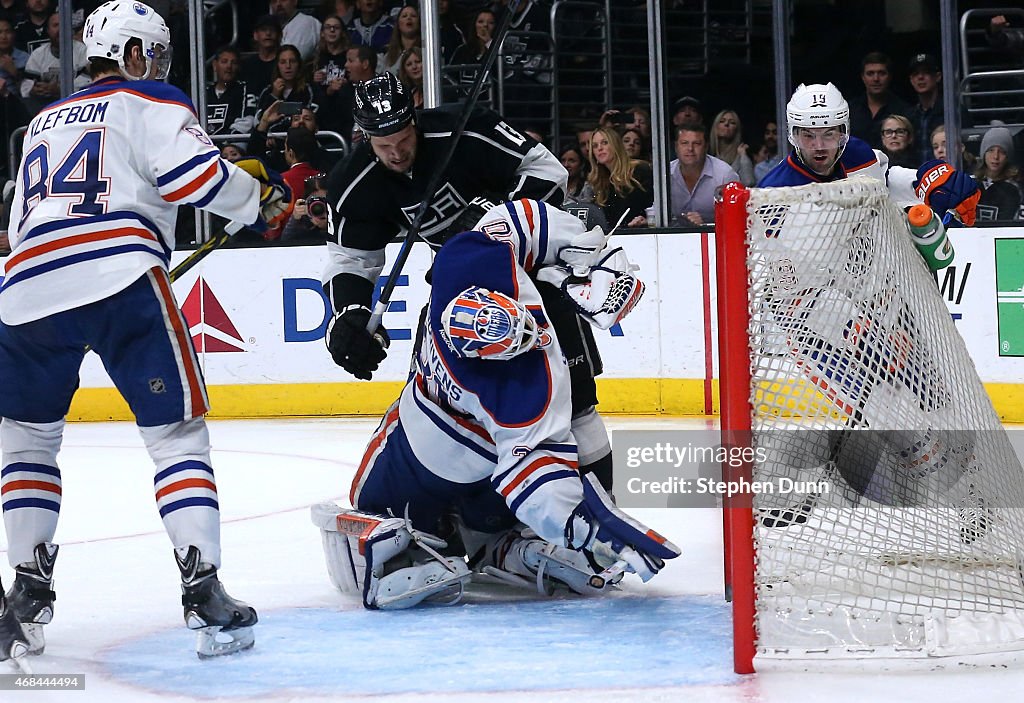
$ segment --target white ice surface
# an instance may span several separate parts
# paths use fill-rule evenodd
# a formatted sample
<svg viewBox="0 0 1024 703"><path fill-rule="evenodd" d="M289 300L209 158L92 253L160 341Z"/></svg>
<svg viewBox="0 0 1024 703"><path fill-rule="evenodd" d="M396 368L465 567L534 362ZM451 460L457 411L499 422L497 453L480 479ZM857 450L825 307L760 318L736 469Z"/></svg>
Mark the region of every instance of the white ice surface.
<svg viewBox="0 0 1024 703"><path fill-rule="evenodd" d="M318 533L309 520L308 505L327 499L347 503L347 487L375 421L343 419L210 422L223 524L223 580L230 593L255 605L261 614L255 650L239 656L200 663L192 652L192 635L182 626L178 574L152 498L152 469L133 425L125 423L69 425L61 455L63 506L56 541L62 546L55 573L56 614L47 631L47 653L30 661L37 674L86 674L85 692L0 692L0 700L128 702L233 700L246 701L331 701L470 702L617 700L640 701L723 701L808 702L1014 700L1024 688L1024 670L1000 669L914 674L776 674L741 677L731 673L728 609L722 600L721 514L717 510L655 509L631 511L681 546L685 553L646 587L630 576L622 591L609 598L541 600L494 588L480 587L459 607L372 614L335 591L327 579ZM706 421L612 419L612 427L676 428L706 426ZM0 574L8 586L13 574L3 559Z"/></svg>

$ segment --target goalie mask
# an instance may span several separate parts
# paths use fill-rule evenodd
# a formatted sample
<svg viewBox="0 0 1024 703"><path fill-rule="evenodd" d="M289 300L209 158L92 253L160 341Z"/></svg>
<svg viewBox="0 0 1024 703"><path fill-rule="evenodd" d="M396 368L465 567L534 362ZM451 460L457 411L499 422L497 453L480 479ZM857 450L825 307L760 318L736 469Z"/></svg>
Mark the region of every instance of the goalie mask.
<svg viewBox="0 0 1024 703"><path fill-rule="evenodd" d="M802 85L797 88L787 106L788 140L795 147L802 162L820 175L827 175L839 160L849 140L850 122L849 106L839 90L832 83L825 84ZM830 162L816 165L812 157L813 151L835 150L834 158L829 152Z"/></svg>
<svg viewBox="0 0 1024 703"><path fill-rule="evenodd" d="M135 1L110 0L99 7L86 18L83 35L88 58L100 58L115 61L125 79L134 80L146 79L163 80L168 76L171 63L171 49L169 31L161 16L146 4ZM125 66L126 45L133 39L140 40L146 70L142 76L134 76L128 73Z"/></svg>
<svg viewBox="0 0 1024 703"><path fill-rule="evenodd" d="M529 351L548 347L552 341L551 335L539 325L535 316L521 303L502 293L474 286L465 290L448 303L441 315L442 332L451 349L460 357L500 360L507 360Z"/></svg>

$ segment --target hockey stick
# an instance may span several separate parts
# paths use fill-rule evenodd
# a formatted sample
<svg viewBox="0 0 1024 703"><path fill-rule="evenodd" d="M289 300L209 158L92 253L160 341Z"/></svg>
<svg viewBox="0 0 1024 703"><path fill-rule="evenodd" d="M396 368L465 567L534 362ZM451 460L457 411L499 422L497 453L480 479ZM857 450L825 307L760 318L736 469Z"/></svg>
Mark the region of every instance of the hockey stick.
<svg viewBox="0 0 1024 703"><path fill-rule="evenodd" d="M174 282L191 269L214 250L222 246L230 240L232 236L245 227L241 222L231 221L225 226L223 230L213 236L194 251L169 272L170 282Z"/></svg>
<svg viewBox="0 0 1024 703"><path fill-rule="evenodd" d="M419 233L425 215L437 194L437 190L445 174L474 107L475 107L485 79L494 63L501 45L510 26L512 18L518 10L522 0L511 0L506 7L507 12L488 49L452 133L451 140L447 150L438 164L425 189L426 197L421 201L408 230L400 251L392 267L386 283L383 287L367 324L367 331L375 333L381 322L401 273L411 253L412 245L421 238Z"/></svg>

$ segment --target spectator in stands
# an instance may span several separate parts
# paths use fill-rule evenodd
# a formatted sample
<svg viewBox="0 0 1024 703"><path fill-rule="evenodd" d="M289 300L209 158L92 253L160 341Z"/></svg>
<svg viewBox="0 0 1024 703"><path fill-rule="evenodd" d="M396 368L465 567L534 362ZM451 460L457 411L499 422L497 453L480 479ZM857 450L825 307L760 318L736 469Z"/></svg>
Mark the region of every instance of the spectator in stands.
<svg viewBox="0 0 1024 703"><path fill-rule="evenodd" d="M719 112L713 120L708 153L728 163L739 176L741 182L748 187L756 184L754 173L753 163L748 154L748 145L742 140L742 127L738 114L733 110L727 109Z"/></svg>
<svg viewBox="0 0 1024 703"><path fill-rule="evenodd" d="M295 46L284 44L279 50L271 82L261 93L257 101L257 118L262 123L262 116L271 105L278 102L299 103L304 106L311 106L314 102L313 92L306 79L299 50ZM278 119L268 125L270 132L286 130L291 114L279 115Z"/></svg>
<svg viewBox="0 0 1024 703"><path fill-rule="evenodd" d="M401 60L405 51L411 48L422 46L421 29L418 9L410 4L402 7L395 21L395 30L393 31L385 52L383 62L384 69L398 76L401 65Z"/></svg>
<svg viewBox="0 0 1024 703"><path fill-rule="evenodd" d="M50 0L26 0L25 12L22 20L15 25L15 46L29 54L39 47L48 44L47 22L54 9L54 3Z"/></svg>
<svg viewBox="0 0 1024 703"><path fill-rule="evenodd" d="M911 58L909 68L911 85L916 95L916 101L912 106L907 116L913 126L915 134L922 136L915 145L917 163L923 163L931 158L931 145L924 139L924 135L929 135L939 125L944 124L944 114L941 83L942 75L939 62L932 54L920 53Z"/></svg>
<svg viewBox="0 0 1024 703"><path fill-rule="evenodd" d="M677 127L683 124L691 124L704 125L704 119L701 109L701 102L693 96L685 96L678 99L673 103L671 119L671 123L673 127Z"/></svg>
<svg viewBox="0 0 1024 703"><path fill-rule="evenodd" d="M703 124L685 123L675 128L674 144L677 158L670 163L670 225L675 226L703 225L714 221L714 199L716 190L726 183L739 180L739 176L730 165L718 158L707 154L707 136Z"/></svg>
<svg viewBox="0 0 1024 703"><path fill-rule="evenodd" d="M24 75L24 71L29 55L15 46L13 25L9 19L0 16L0 82L0 93L5 95L10 94L18 95L20 100L20 84Z"/></svg>
<svg viewBox="0 0 1024 703"><path fill-rule="evenodd" d="M53 13L47 22L49 42L37 48L30 54L25 67L25 79L21 85L21 94L29 115L34 116L39 110L60 97L60 57L59 34L59 13ZM88 64L85 44L73 39L74 90L87 86L91 81L86 71Z"/></svg>
<svg viewBox="0 0 1024 703"><path fill-rule="evenodd" d="M249 91L258 96L271 83L277 60L277 55L281 45L282 32L280 22L272 15L265 15L257 19L252 32L252 41L256 54L244 58L241 63L240 78L246 85Z"/></svg>
<svg viewBox="0 0 1024 703"><path fill-rule="evenodd" d="M491 43L496 27L496 14L489 9L485 8L480 10L475 14L472 27L473 31L466 36L464 44L456 48L450 63L455 65L478 64Z"/></svg>
<svg viewBox="0 0 1024 703"><path fill-rule="evenodd" d="M25 10L23 0L0 0L0 19L6 20L11 24L12 28L25 18Z"/></svg>
<svg viewBox="0 0 1024 703"><path fill-rule="evenodd" d="M985 134L982 140L980 164L975 173L975 177L984 190L977 206L977 220L982 221L1005 220L1022 220L1022 203L1024 199L1019 168L1014 164L1015 158L1012 136L1007 128L1000 123L995 123Z"/></svg>
<svg viewBox="0 0 1024 703"><path fill-rule="evenodd" d="M932 152L932 157L939 160L947 161L947 139L944 124L940 124L931 131L930 138L930 145Z"/></svg>
<svg viewBox="0 0 1024 703"><path fill-rule="evenodd" d="M295 46L299 51L303 61L308 61L312 59L320 37L321 22L317 19L297 9L297 0L270 0L269 8L271 14L277 18L282 28L281 44Z"/></svg>
<svg viewBox="0 0 1024 703"><path fill-rule="evenodd" d="M292 214L284 228L281 237L282 243L298 243L321 244L327 242L328 231L329 210L327 206L326 173L322 172L305 178L303 197L297 199Z"/></svg>
<svg viewBox="0 0 1024 703"><path fill-rule="evenodd" d="M559 154L559 160L566 169L568 173L567 189L566 196L576 201L588 199L592 201L593 195L587 184L586 172L587 159L580 144L572 144L563 148Z"/></svg>
<svg viewBox="0 0 1024 703"><path fill-rule="evenodd" d="M889 165L917 169L921 163L918 159L915 147L915 135L913 127L909 119L902 115L891 115L883 121L880 132L882 144L882 151L889 157Z"/></svg>
<svg viewBox="0 0 1024 703"><path fill-rule="evenodd" d="M381 54L385 51L392 34L394 27L392 18L384 10L382 0L358 0L357 4L358 14L353 20L349 28L349 34L352 44L357 46L364 45L371 47L375 53Z"/></svg>
<svg viewBox="0 0 1024 703"><path fill-rule="evenodd" d="M293 198L297 198L304 193L306 179L319 173L320 169L313 164L322 161L318 154L320 148L315 135L303 125L288 128L284 146L284 160L288 167L282 174L283 179L291 189Z"/></svg>
<svg viewBox="0 0 1024 703"><path fill-rule="evenodd" d="M576 127L576 135L577 143L581 148L583 152L585 165L589 163L591 138L595 128L588 124L582 124Z"/></svg>
<svg viewBox="0 0 1024 703"><path fill-rule="evenodd" d="M645 140L645 144L649 147L652 139L651 124L651 117L648 109L639 105L634 105L625 111L633 115L633 122L626 124L626 129L632 129L637 131Z"/></svg>
<svg viewBox="0 0 1024 703"><path fill-rule="evenodd" d="M649 164L631 159L627 155L620 136L616 130L606 127L598 127L593 133L591 140L591 151L589 160L590 170L587 181L593 191L594 201L602 210L608 223L613 226L622 219L623 225L627 227L645 226L646 222L645 212L653 203L653 173Z"/></svg>
<svg viewBox="0 0 1024 703"><path fill-rule="evenodd" d="M215 53L212 64L214 80L208 84L206 91L206 131L212 135L232 133L249 134L255 125L255 113L257 97L249 92L245 83L237 80L240 63L240 54L234 47L228 46L221 48Z"/></svg>
<svg viewBox="0 0 1024 703"><path fill-rule="evenodd" d="M779 149L778 140L778 124L774 121L768 121L765 125L762 137L763 141L754 159L754 178L758 182L787 156Z"/></svg>
<svg viewBox="0 0 1024 703"><path fill-rule="evenodd" d="M622 134L623 143L627 154L631 159L640 160L650 162L651 158L649 151L646 147L645 141L641 133L637 129L628 128Z"/></svg>
<svg viewBox="0 0 1024 703"><path fill-rule="evenodd" d="M228 142L222 145L220 149L221 157L233 163L245 158L244 150L237 144Z"/></svg>
<svg viewBox="0 0 1024 703"><path fill-rule="evenodd" d="M422 108L424 99L423 88L423 71L422 50L418 45L405 50L400 57L398 79L408 88L414 107L418 109Z"/></svg>
<svg viewBox="0 0 1024 703"><path fill-rule="evenodd" d="M349 38L342 21L337 15L330 15L322 22L319 41L314 55L312 81L318 92L335 93L340 87L345 75L346 52L350 45Z"/></svg>
<svg viewBox="0 0 1024 703"><path fill-rule="evenodd" d="M325 20L332 15L338 17L342 22L343 26L347 27L355 17L356 9L357 4L355 0L323 0L319 9L316 14L320 18Z"/></svg>
<svg viewBox="0 0 1024 703"><path fill-rule="evenodd" d="M881 149L881 125L885 118L893 114L907 115L910 111L910 106L890 90L892 78L891 71L891 60L886 54L879 52L870 52L863 57L862 62L861 79L865 87L865 93L849 100L851 128L851 134L867 142L874 148Z"/></svg>
<svg viewBox="0 0 1024 703"><path fill-rule="evenodd" d="M452 58L456 49L465 43L465 35L451 8L450 0L437 0L437 6L440 28L441 56L443 65L452 63Z"/></svg>
<svg viewBox="0 0 1024 703"><path fill-rule="evenodd" d="M336 95L331 109L321 120L323 127L339 133L353 144L361 140L363 136L361 131L355 128L353 114L355 99L354 84L373 78L376 73L378 56L372 47L365 45L349 46L346 55L346 81Z"/></svg>
<svg viewBox="0 0 1024 703"><path fill-rule="evenodd" d="M991 18L987 34L990 45L1018 57L1024 57L1024 28L1018 27L1011 27L1005 15L996 15Z"/></svg>

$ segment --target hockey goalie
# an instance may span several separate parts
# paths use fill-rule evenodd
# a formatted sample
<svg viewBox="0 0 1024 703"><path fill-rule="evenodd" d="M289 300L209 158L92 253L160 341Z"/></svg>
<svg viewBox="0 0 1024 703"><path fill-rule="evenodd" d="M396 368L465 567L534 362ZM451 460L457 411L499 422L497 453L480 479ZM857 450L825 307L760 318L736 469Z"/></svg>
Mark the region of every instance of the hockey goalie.
<svg viewBox="0 0 1024 703"><path fill-rule="evenodd" d="M640 299L644 288L623 250L607 247L607 238L599 229L585 231L579 219L536 200L520 200L493 207L473 228L446 241L435 257L424 331L417 343L410 379L371 439L350 488L351 510L329 503L312 507L312 520L321 530L330 578L342 592L358 594L367 609L400 609L424 602L457 603L474 572L546 592L562 587L580 593L597 593L630 571L649 581L680 551L673 543L620 511L593 475L580 476L571 416L568 368L531 275L559 286L585 319L603 330L625 317Z"/></svg>

